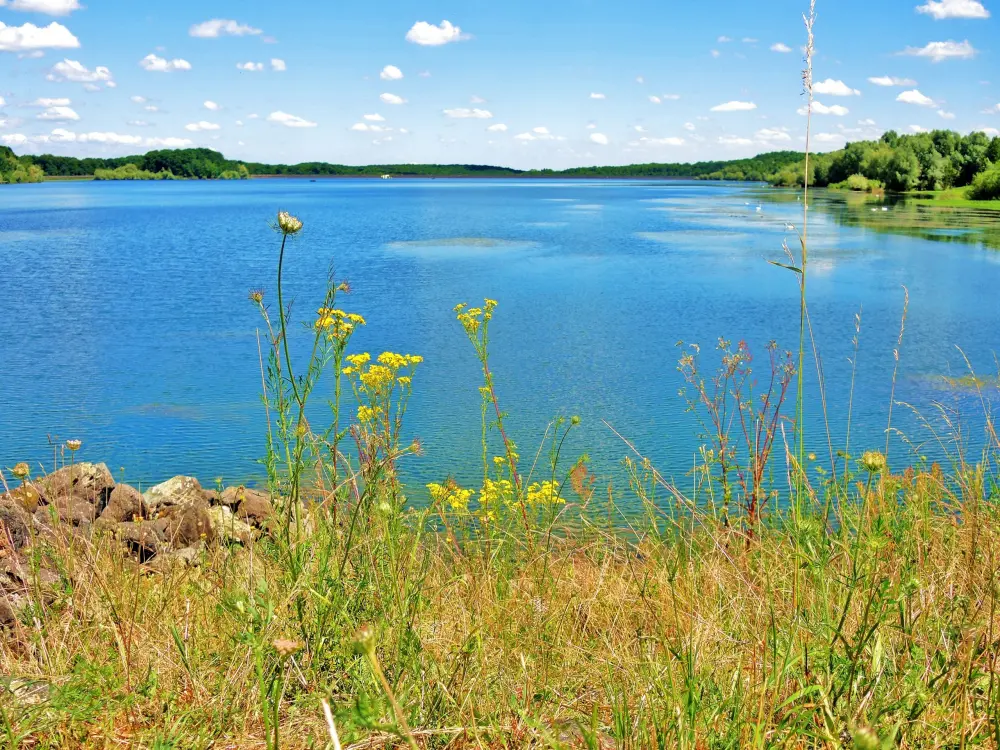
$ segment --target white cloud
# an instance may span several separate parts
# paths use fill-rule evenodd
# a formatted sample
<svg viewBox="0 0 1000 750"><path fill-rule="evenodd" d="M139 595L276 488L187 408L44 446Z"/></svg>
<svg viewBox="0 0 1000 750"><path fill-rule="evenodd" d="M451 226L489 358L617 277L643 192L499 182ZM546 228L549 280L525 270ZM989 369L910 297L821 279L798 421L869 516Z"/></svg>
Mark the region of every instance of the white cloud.
<svg viewBox="0 0 1000 750"><path fill-rule="evenodd" d="M597 144L602 145L608 145L610 141L607 135L600 133L590 133L590 141Z"/></svg>
<svg viewBox="0 0 1000 750"><path fill-rule="evenodd" d="M236 120L234 124L238 127L242 127L244 126L244 122L241 120Z"/></svg>
<svg viewBox="0 0 1000 750"><path fill-rule="evenodd" d="M849 114L849 109L841 105L837 105L827 106L818 101L814 101L812 105L812 114L825 115L844 116ZM803 106L796 111L803 116L808 114L808 106Z"/></svg>
<svg viewBox="0 0 1000 750"><path fill-rule="evenodd" d="M369 125L363 122L359 122L354 124L350 127L350 130L360 132L367 132L369 129Z"/></svg>
<svg viewBox="0 0 1000 750"><path fill-rule="evenodd" d="M372 114L367 114L363 115L363 119L372 122L384 122L385 118L379 114L376 113Z"/></svg>
<svg viewBox="0 0 1000 750"><path fill-rule="evenodd" d="M0 139L6 146L18 146L26 144L29 139L24 134L16 133L14 134L8 134L0 135Z"/></svg>
<svg viewBox="0 0 1000 750"><path fill-rule="evenodd" d="M397 95L389 93L384 93L380 95L380 100L386 104L395 105L400 105L405 104L407 100Z"/></svg>
<svg viewBox="0 0 1000 750"><path fill-rule="evenodd" d="M989 114L1000 114L1000 102L998 104L985 110L984 109L984 113Z"/></svg>
<svg viewBox="0 0 1000 750"><path fill-rule="evenodd" d="M453 108L443 110L443 114L449 118L458 119L491 119L494 115L489 111L484 109L474 108Z"/></svg>
<svg viewBox="0 0 1000 750"><path fill-rule="evenodd" d="M886 76L874 77L867 78L869 82L875 85L883 87L892 87L896 86L900 87L911 86L916 86L917 82L911 79Z"/></svg>
<svg viewBox="0 0 1000 750"><path fill-rule="evenodd" d="M387 65L380 71L380 78L383 80L398 80L404 78L402 71L397 67L393 65Z"/></svg>
<svg viewBox="0 0 1000 750"><path fill-rule="evenodd" d="M713 49L712 51L711 49L711 56L714 58L718 58L721 56L721 52L718 50Z"/></svg>
<svg viewBox="0 0 1000 750"><path fill-rule="evenodd" d="M75 121L81 119L76 111L67 106L53 106L46 109L37 116L37 119L59 121Z"/></svg>
<svg viewBox="0 0 1000 750"><path fill-rule="evenodd" d="M926 133L930 132L928 128L918 125L910 125L909 128L913 133Z"/></svg>
<svg viewBox="0 0 1000 750"><path fill-rule="evenodd" d="M215 123L204 121L201 121L185 125L185 129L192 132L213 131L220 130L221 126Z"/></svg>
<svg viewBox="0 0 1000 750"><path fill-rule="evenodd" d="M861 96L861 91L850 87L841 80L829 79L814 84L814 91L818 94L836 96Z"/></svg>
<svg viewBox="0 0 1000 750"><path fill-rule="evenodd" d="M954 18L971 19L986 19L990 17L989 11L977 0L928 0L927 4L916 7L917 12L930 15L937 20Z"/></svg>
<svg viewBox="0 0 1000 750"><path fill-rule="evenodd" d="M138 104L142 104L147 102L147 100L144 96L138 95L134 95L130 97L131 101Z"/></svg>
<svg viewBox="0 0 1000 750"><path fill-rule="evenodd" d="M638 84L644 84L645 82L644 77L640 75L640 76L635 77L637 78L635 79Z"/></svg>
<svg viewBox="0 0 1000 750"><path fill-rule="evenodd" d="M932 42L921 48L909 47L900 54L906 55L930 58L932 62L938 63L948 59L970 59L978 53L968 40L959 43L951 40L942 42Z"/></svg>
<svg viewBox="0 0 1000 750"><path fill-rule="evenodd" d="M45 56L44 50L37 49L31 51L19 53L18 55L18 59L38 59Z"/></svg>
<svg viewBox="0 0 1000 750"><path fill-rule="evenodd" d="M734 136L720 136L718 141L721 145L736 146L752 145L754 143L751 139Z"/></svg>
<svg viewBox="0 0 1000 750"><path fill-rule="evenodd" d="M592 92L589 98L596 100L602 100L606 99L606 95L602 93Z"/></svg>
<svg viewBox="0 0 1000 750"><path fill-rule="evenodd" d="M541 140L545 141L556 140L565 140L565 137L552 135L548 128L544 126L536 126L529 132L522 133L513 137L517 140L524 141L530 141Z"/></svg>
<svg viewBox="0 0 1000 750"><path fill-rule="evenodd" d="M533 127L532 132L536 134L545 136L546 135L550 135L550 132L548 128L544 126Z"/></svg>
<svg viewBox="0 0 1000 750"><path fill-rule="evenodd" d="M692 122L688 122L684 124L684 128L687 130L692 132L696 130L696 126Z"/></svg>
<svg viewBox="0 0 1000 750"><path fill-rule="evenodd" d="M11 10L16 11L39 13L54 16L61 16L70 14L73 10L78 10L82 7L77 0L0 0L0 7L7 7Z"/></svg>
<svg viewBox="0 0 1000 750"><path fill-rule="evenodd" d="M977 132L981 132L988 136L993 137L1000 137L1000 129L989 127L982 127L984 128L979 128Z"/></svg>
<svg viewBox="0 0 1000 750"><path fill-rule="evenodd" d="M275 123L281 124L287 127L298 128L307 128L316 127L317 123L306 120L303 118L280 111L276 111L268 114L267 121Z"/></svg>
<svg viewBox="0 0 1000 750"><path fill-rule="evenodd" d="M247 119L254 120L259 119L260 115L255 113L251 113L251 114L247 116Z"/></svg>
<svg viewBox="0 0 1000 750"><path fill-rule="evenodd" d="M413 43L424 46L438 46L470 38L468 34L463 34L460 27L454 25L444 19L439 26L422 21L415 23L405 36L406 40Z"/></svg>
<svg viewBox="0 0 1000 750"><path fill-rule="evenodd" d="M249 61L244 63L236 63L236 69L247 72L261 72L264 68L264 63Z"/></svg>
<svg viewBox="0 0 1000 750"><path fill-rule="evenodd" d="M78 61L65 59L54 65L47 76L48 81L68 81L88 84L86 83L104 82L106 85L111 82L112 74L107 67L99 66L91 71Z"/></svg>
<svg viewBox="0 0 1000 750"><path fill-rule="evenodd" d="M358 122L351 126L350 130L358 132L374 132L379 133L388 132L392 132L392 128L378 125L371 125L362 122Z"/></svg>
<svg viewBox="0 0 1000 750"><path fill-rule="evenodd" d="M728 112L749 111L757 109L757 105L753 102L733 101L711 107L711 111L716 112Z"/></svg>
<svg viewBox="0 0 1000 750"><path fill-rule="evenodd" d="M677 94L662 94L661 97L664 101L673 101L680 100L681 96Z"/></svg>
<svg viewBox="0 0 1000 750"><path fill-rule="evenodd" d="M139 64L143 69L152 72L169 72L183 70L191 70L192 66L189 62L183 59L178 59L168 60L151 53L141 60Z"/></svg>
<svg viewBox="0 0 1000 750"><path fill-rule="evenodd" d="M643 136L636 141L630 143L629 145L642 146L681 146L685 144L685 139L677 137L652 138Z"/></svg>
<svg viewBox="0 0 1000 750"><path fill-rule="evenodd" d="M508 130L508 126L506 124L498 123L499 124L494 124L487 127L486 130L490 132L504 132Z"/></svg>
<svg viewBox="0 0 1000 750"><path fill-rule="evenodd" d="M149 104L144 107L145 111L153 113L158 112L160 111L159 107L155 105Z"/></svg>
<svg viewBox="0 0 1000 750"><path fill-rule="evenodd" d="M718 43L729 43L733 41L732 39L727 36L722 35L724 36L719 36L717 40Z"/></svg>
<svg viewBox="0 0 1000 750"><path fill-rule="evenodd" d="M203 103L204 108L213 111L219 111L221 108L221 106L215 102L210 100L208 100Z"/></svg>
<svg viewBox="0 0 1000 750"><path fill-rule="evenodd" d="M161 137L157 138L146 138L145 145L150 147L173 148L186 148L194 145L190 139L173 137Z"/></svg>
<svg viewBox="0 0 1000 750"><path fill-rule="evenodd" d="M34 101L28 106L49 108L47 107L63 107L71 105L71 100L67 98L39 98ZM3 101L1 96L0 99L0 106L3 106Z"/></svg>
<svg viewBox="0 0 1000 750"><path fill-rule="evenodd" d="M937 106L934 100L928 97L918 90L915 89L902 92L897 96L896 101L898 102L928 107L933 107Z"/></svg>
<svg viewBox="0 0 1000 750"><path fill-rule="evenodd" d="M21 26L8 26L0 22L0 51L19 52L49 48L57 48L61 49L78 48L80 44L79 40L63 25L53 22L47 26L41 27L28 23Z"/></svg>
<svg viewBox="0 0 1000 750"><path fill-rule="evenodd" d="M857 125L871 127L876 126L876 122L872 119L868 118L868 119L859 120Z"/></svg>
<svg viewBox="0 0 1000 750"><path fill-rule="evenodd" d="M650 95L648 98L651 103L658 104L662 103L662 102L661 98L655 95Z"/></svg>
<svg viewBox="0 0 1000 750"><path fill-rule="evenodd" d="M937 113L942 119L948 120L952 120L956 119L956 115L954 113L948 112L940 108Z"/></svg>
<svg viewBox="0 0 1000 750"><path fill-rule="evenodd" d="M256 35L262 34L262 30L230 19L213 19L199 24L192 25L189 30L189 35L193 37L206 38L217 38L223 36L233 36Z"/></svg>
<svg viewBox="0 0 1000 750"><path fill-rule="evenodd" d="M838 133L832 133L822 132L820 133L816 133L813 137L818 143L837 143L846 140L842 134Z"/></svg>
<svg viewBox="0 0 1000 750"><path fill-rule="evenodd" d="M143 120L129 120L126 124L133 127L146 127L150 126L150 122Z"/></svg>
<svg viewBox="0 0 1000 750"><path fill-rule="evenodd" d="M647 132L645 127L644 127L640 125L636 125L632 127L636 132L643 133Z"/></svg>
<svg viewBox="0 0 1000 750"><path fill-rule="evenodd" d="M272 58L270 61L272 71L277 72L284 72L287 70L287 66L286 62L282 59L276 58Z"/></svg>
<svg viewBox="0 0 1000 750"><path fill-rule="evenodd" d="M424 78L428 78L432 77L430 71L423 71L419 73L418 72L418 76Z"/></svg>
<svg viewBox="0 0 1000 750"><path fill-rule="evenodd" d="M473 95L470 99L470 104L483 104L487 103L487 100L477 95Z"/></svg>
<svg viewBox="0 0 1000 750"><path fill-rule="evenodd" d="M773 44L770 48L770 50L775 52L782 53L792 53L792 48L781 42Z"/></svg>
<svg viewBox="0 0 1000 750"><path fill-rule="evenodd" d="M743 37L741 42L748 44L754 44L759 42L759 39L750 37Z"/></svg>
<svg viewBox="0 0 1000 750"><path fill-rule="evenodd" d="M791 136L786 128L766 128L758 130L755 134L755 139L759 141L770 143L778 142L791 141Z"/></svg>

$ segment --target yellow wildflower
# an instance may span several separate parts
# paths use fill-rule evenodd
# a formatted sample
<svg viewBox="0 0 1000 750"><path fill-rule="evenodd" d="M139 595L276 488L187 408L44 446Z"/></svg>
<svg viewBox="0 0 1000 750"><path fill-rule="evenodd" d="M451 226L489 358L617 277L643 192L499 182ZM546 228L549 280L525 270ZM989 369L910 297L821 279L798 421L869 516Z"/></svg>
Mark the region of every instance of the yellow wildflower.
<svg viewBox="0 0 1000 750"><path fill-rule="evenodd" d="M372 390L379 390L391 383L394 377L393 371L388 367L381 365L370 365L367 370L361 373L360 380L365 387Z"/></svg>
<svg viewBox="0 0 1000 750"><path fill-rule="evenodd" d="M403 376L398 378L399 385L403 387L407 387L411 386L412 382L412 378L408 376Z"/></svg>
<svg viewBox="0 0 1000 750"><path fill-rule="evenodd" d="M367 353L348 355L346 358L348 362L356 368L359 369L369 362L372 357Z"/></svg>
<svg viewBox="0 0 1000 750"><path fill-rule="evenodd" d="M452 511L467 511L470 500L474 493L472 489L463 489L452 480L450 480L444 485L432 483L426 485L432 500L435 504L440 503L447 503Z"/></svg>
<svg viewBox="0 0 1000 750"><path fill-rule="evenodd" d="M286 236L297 234L302 229L303 224L298 218L291 215L287 212L282 211L278 213L277 225L279 230Z"/></svg>
<svg viewBox="0 0 1000 750"><path fill-rule="evenodd" d="M886 455L878 451L866 451L861 457L860 462L861 468L872 475L880 473L885 470L887 463Z"/></svg>
<svg viewBox="0 0 1000 750"><path fill-rule="evenodd" d="M362 405L358 409L357 415L359 422L363 424L375 421L375 411L371 407Z"/></svg>
<svg viewBox="0 0 1000 750"><path fill-rule="evenodd" d="M19 462L13 467L12 472L15 478L22 480L27 479L30 474L30 466L25 462Z"/></svg>
<svg viewBox="0 0 1000 750"><path fill-rule="evenodd" d="M72 452L79 450L82 444L81 440L75 439L71 439L66 441L66 447Z"/></svg>
<svg viewBox="0 0 1000 750"><path fill-rule="evenodd" d="M527 492L527 505L551 505L565 503L565 499L560 496L558 483L550 481L546 481L539 483L534 483L529 486Z"/></svg>

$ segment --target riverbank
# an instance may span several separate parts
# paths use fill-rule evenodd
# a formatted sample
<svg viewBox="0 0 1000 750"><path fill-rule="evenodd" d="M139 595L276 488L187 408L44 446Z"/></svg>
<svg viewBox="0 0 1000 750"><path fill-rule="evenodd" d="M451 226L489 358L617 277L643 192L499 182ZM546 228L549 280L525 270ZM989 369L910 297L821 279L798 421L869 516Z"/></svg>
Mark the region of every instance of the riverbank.
<svg viewBox="0 0 1000 750"><path fill-rule="evenodd" d="M76 463L3 500L0 584L13 607L0 640L0 735L13 746L262 747L268 735L290 748L331 746L327 703L342 746L498 747L748 747L767 736L788 746L854 747L936 747L987 742L997 726L992 639L998 620L995 581L1000 550L1000 513L983 500L982 471L889 473L873 463L844 501L816 499L792 514L769 509L757 526L734 523L725 513L692 506L640 465L634 476L649 515L625 528L613 502L578 473L553 513L533 515L512 507L482 526L445 495L433 510L415 510L386 482L360 505L330 495L296 513L257 520L240 511L239 488L217 493L182 477L140 495L115 484L100 465ZM178 519L232 507L225 523L244 522L251 532L226 534ZM154 527L144 542L142 524L168 526L194 543L144 558L148 545L167 541ZM111 510L141 515L125 536L100 522ZM290 522L301 534L289 547Z"/></svg>

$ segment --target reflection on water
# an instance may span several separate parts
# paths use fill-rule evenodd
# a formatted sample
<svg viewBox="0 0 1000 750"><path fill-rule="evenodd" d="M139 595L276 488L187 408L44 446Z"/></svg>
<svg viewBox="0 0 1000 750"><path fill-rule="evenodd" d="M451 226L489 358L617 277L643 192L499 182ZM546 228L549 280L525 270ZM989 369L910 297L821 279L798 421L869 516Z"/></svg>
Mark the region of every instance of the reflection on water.
<svg viewBox="0 0 1000 750"><path fill-rule="evenodd" d="M868 194L845 191L815 190L810 201L812 209L828 214L842 225L904 235L940 242L955 242L976 244L1000 250L1000 210L933 205L910 198L895 196L880 198ZM777 190L759 192L760 200L772 204L797 202L801 196L798 191Z"/></svg>

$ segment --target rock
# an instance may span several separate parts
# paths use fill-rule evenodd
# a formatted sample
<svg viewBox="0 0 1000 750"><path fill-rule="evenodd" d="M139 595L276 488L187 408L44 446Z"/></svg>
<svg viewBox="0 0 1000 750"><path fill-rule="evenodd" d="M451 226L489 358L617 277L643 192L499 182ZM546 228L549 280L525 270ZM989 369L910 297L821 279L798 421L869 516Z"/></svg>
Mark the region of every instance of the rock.
<svg viewBox="0 0 1000 750"><path fill-rule="evenodd" d="M209 504L204 491L196 478L183 476L176 476L147 490L143 495L144 500L151 516L159 516L167 509L177 507L183 508L192 507L207 509Z"/></svg>
<svg viewBox="0 0 1000 750"><path fill-rule="evenodd" d="M12 501L0 499L0 550L13 544L14 551L22 548L30 541L32 521L30 514L19 505Z"/></svg>
<svg viewBox="0 0 1000 750"><path fill-rule="evenodd" d="M168 548L165 533L166 522L141 521L139 522L123 522L118 525L115 531L116 535L138 558L140 562L145 562Z"/></svg>
<svg viewBox="0 0 1000 750"><path fill-rule="evenodd" d="M245 522L236 518L232 510L223 504L210 508L207 512L216 537L227 543L236 542L247 544L253 540L253 529Z"/></svg>
<svg viewBox="0 0 1000 750"><path fill-rule="evenodd" d="M113 477L104 463L96 464L84 462L64 467L40 479L36 483L45 502L51 502L58 497L67 496L83 499L95 505L98 510L102 510L115 484Z"/></svg>
<svg viewBox="0 0 1000 750"><path fill-rule="evenodd" d="M171 552L159 555L150 562L148 566L151 569L158 572L165 572L178 567L194 567L199 565L204 547L201 543L193 546L187 547Z"/></svg>
<svg viewBox="0 0 1000 750"><path fill-rule="evenodd" d="M157 522L165 522L164 535L167 542L175 549L190 546L200 542L210 543L215 540L216 534L208 513L208 508L193 504L185 506L172 506L163 510Z"/></svg>
<svg viewBox="0 0 1000 750"><path fill-rule="evenodd" d="M237 518L244 520L256 528L263 528L275 512L267 494L252 490L246 490L243 498L237 507L236 512Z"/></svg>
<svg viewBox="0 0 1000 750"><path fill-rule="evenodd" d="M48 700L51 692L49 683L41 680L24 679L4 676L0 678L0 690L12 696L15 702L22 706L37 705Z"/></svg>
<svg viewBox="0 0 1000 750"><path fill-rule="evenodd" d="M40 507L35 514L36 520L43 524L50 525L54 519L64 523L69 523L75 526L92 523L96 519L97 513L95 505L79 497L61 496L51 501L49 505Z"/></svg>
<svg viewBox="0 0 1000 750"><path fill-rule="evenodd" d="M7 500L14 502L31 514L35 512L42 499L40 489L30 482L24 482L21 486L14 489L0 497L0 501Z"/></svg>
<svg viewBox="0 0 1000 750"><path fill-rule="evenodd" d="M119 484L112 490L107 504L100 516L103 521L122 522L133 521L137 518L143 518L148 515L146 505L142 495L138 490L127 484Z"/></svg>
<svg viewBox="0 0 1000 750"><path fill-rule="evenodd" d="M14 624L17 620L17 613L8 599L6 594L0 591L0 627L8 627Z"/></svg>

